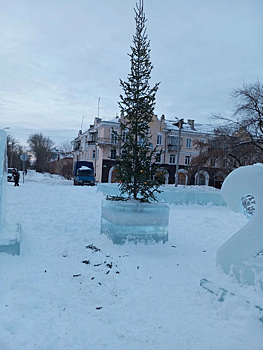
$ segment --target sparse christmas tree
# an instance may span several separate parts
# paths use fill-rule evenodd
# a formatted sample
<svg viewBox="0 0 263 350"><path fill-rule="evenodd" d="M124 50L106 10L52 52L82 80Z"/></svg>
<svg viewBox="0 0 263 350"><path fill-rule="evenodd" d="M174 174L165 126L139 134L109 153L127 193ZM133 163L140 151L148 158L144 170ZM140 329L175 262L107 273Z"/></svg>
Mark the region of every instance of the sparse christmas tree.
<svg viewBox="0 0 263 350"><path fill-rule="evenodd" d="M121 127L121 135L118 136L121 144L121 154L117 159L117 164L116 168L117 178L120 182L120 191L122 195L127 194L128 198L138 200L142 202L149 202L156 199L155 195L158 191L159 183L153 179L158 166L155 163L155 151L151 146L151 139L149 123L151 122L153 117L155 104L155 97L159 83L155 84L151 89L149 82L153 66L150 60L150 42L146 33L146 21L143 5L143 0L140 0L139 4L136 4L135 13L136 31L133 37L133 44L130 55L131 69L126 81L119 80L124 93L120 98L119 104L122 116L120 127Z"/></svg>

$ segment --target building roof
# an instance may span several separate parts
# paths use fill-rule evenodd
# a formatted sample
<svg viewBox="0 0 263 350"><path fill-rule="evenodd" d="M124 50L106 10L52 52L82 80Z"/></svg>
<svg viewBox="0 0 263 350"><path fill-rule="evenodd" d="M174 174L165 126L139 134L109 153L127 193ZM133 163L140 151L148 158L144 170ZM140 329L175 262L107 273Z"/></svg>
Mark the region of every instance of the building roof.
<svg viewBox="0 0 263 350"><path fill-rule="evenodd" d="M198 134L199 133L205 134L209 134L213 135L215 126L214 126L210 124L203 124L195 123L194 125L194 129L192 129L190 125L186 124L183 125L182 131L194 133ZM173 125L176 121L177 120L165 120L167 130L178 130L178 127L174 125Z"/></svg>

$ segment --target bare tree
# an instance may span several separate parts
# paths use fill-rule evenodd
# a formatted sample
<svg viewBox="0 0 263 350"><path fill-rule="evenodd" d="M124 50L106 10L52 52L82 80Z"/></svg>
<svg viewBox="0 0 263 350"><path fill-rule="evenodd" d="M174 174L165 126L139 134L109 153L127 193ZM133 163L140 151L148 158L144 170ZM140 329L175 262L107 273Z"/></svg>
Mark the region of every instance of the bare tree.
<svg viewBox="0 0 263 350"><path fill-rule="evenodd" d="M263 133L263 87L259 81L255 83L251 84L244 84L243 88L235 90L232 94L234 101L236 110L234 116L236 116L243 127L247 128L252 131L257 135L259 134L262 135Z"/></svg>
<svg viewBox="0 0 263 350"><path fill-rule="evenodd" d="M250 146L251 151L263 155L263 85L258 81L251 84L244 84L242 88L233 91L232 96L235 109L232 118L226 118L219 115L214 115L214 119L221 121L224 127L218 128L218 135L220 135L220 130L225 131L227 128L231 133L231 135L238 136L242 145Z"/></svg>
<svg viewBox="0 0 263 350"><path fill-rule="evenodd" d="M233 116L231 118L227 118L220 115L214 115L214 119L223 123L214 130L214 137L205 144L197 142L197 146L202 150L197 158L192 161L192 166L206 167L215 166L218 168L224 168L233 169L240 166L252 164L256 162L262 161L263 153L263 87L259 81L252 84L244 84L242 88L233 91L232 96L235 109Z"/></svg>
<svg viewBox="0 0 263 350"><path fill-rule="evenodd" d="M29 136L28 140L27 140L30 150L33 154L35 158L35 167L37 172L43 172L48 170L48 164L52 156L52 152L51 151L54 144L54 142L48 137L44 137L42 133L37 134L37 133Z"/></svg>
<svg viewBox="0 0 263 350"><path fill-rule="evenodd" d="M231 170L244 165L251 164L261 159L262 155L258 150L253 143L250 142L250 136L242 129L237 132L230 126L225 125L214 130L214 137L210 138L206 143L199 141L194 142L200 151L199 157L193 158L190 166L211 168L212 167L219 169L225 172L226 169Z"/></svg>
<svg viewBox="0 0 263 350"><path fill-rule="evenodd" d="M7 137L7 153L8 163L8 167L13 168L11 167L21 170L22 166L22 161L20 160L20 156L23 152L23 148L19 143L12 135L8 134Z"/></svg>

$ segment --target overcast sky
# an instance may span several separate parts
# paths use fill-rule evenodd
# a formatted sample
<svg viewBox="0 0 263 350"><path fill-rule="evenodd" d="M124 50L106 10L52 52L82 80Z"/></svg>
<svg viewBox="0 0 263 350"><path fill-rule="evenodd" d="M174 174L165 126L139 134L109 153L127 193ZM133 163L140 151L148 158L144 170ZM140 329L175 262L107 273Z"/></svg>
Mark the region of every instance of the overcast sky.
<svg viewBox="0 0 263 350"><path fill-rule="evenodd" d="M137 0L0 0L0 128L9 127L9 132L21 142L27 139L29 134L42 131L45 136L49 136L58 144L71 140L76 137L83 121L83 130L87 129L98 113L98 99L100 98L99 116L106 120L113 119L119 112L118 106L119 96L122 91L119 85L119 79L126 79L129 72L130 63L128 55L135 28L133 9ZM147 19L147 31L151 44L151 59L154 66L151 83L161 82L157 95L155 112L159 116L164 113L167 119L179 118L194 119L199 123L210 123L212 113L231 114L233 107L230 96L233 89L242 87L243 83L253 83L258 79L262 82L263 43L262 34L263 0L143 0Z"/></svg>

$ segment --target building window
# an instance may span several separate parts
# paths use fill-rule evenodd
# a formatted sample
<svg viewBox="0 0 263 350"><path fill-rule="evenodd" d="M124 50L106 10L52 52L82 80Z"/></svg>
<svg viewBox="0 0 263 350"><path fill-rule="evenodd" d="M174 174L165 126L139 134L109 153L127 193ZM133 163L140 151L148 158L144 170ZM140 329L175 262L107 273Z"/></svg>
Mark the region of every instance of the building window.
<svg viewBox="0 0 263 350"><path fill-rule="evenodd" d="M153 149L153 143L149 143L147 146L147 148L151 149L152 151Z"/></svg>
<svg viewBox="0 0 263 350"><path fill-rule="evenodd" d="M122 139L122 140L124 143L128 141L128 130L123 130Z"/></svg>
<svg viewBox="0 0 263 350"><path fill-rule="evenodd" d="M145 138L141 136L139 136L138 141L138 145L143 146L145 143Z"/></svg>
<svg viewBox="0 0 263 350"><path fill-rule="evenodd" d="M171 146L177 146L178 144L178 137L174 136L176 135L172 135L168 137L168 145Z"/></svg>
<svg viewBox="0 0 263 350"><path fill-rule="evenodd" d="M112 159L116 159L116 153L117 155L116 150L116 148L112 148L110 151L110 158Z"/></svg>
<svg viewBox="0 0 263 350"><path fill-rule="evenodd" d="M161 154L160 153L156 153L155 158L157 163L161 163Z"/></svg>
<svg viewBox="0 0 263 350"><path fill-rule="evenodd" d="M185 165L189 165L190 163L190 156L188 155L186 156L185 157Z"/></svg>
<svg viewBox="0 0 263 350"><path fill-rule="evenodd" d="M117 138L116 130L115 132L112 128L111 133L111 143L116 144L117 142L118 136Z"/></svg>
<svg viewBox="0 0 263 350"><path fill-rule="evenodd" d="M186 138L186 148L192 148L192 139L190 138Z"/></svg>
<svg viewBox="0 0 263 350"><path fill-rule="evenodd" d="M96 157L96 151L94 150L92 150L92 158L95 159Z"/></svg>
<svg viewBox="0 0 263 350"><path fill-rule="evenodd" d="M171 164L175 164L175 155L171 154L170 155L169 163Z"/></svg>
<svg viewBox="0 0 263 350"><path fill-rule="evenodd" d="M125 149L121 149L121 156L123 157L127 154L127 150Z"/></svg>
<svg viewBox="0 0 263 350"><path fill-rule="evenodd" d="M158 145L162 145L162 140L163 134L162 133L158 133L157 136L157 140L156 144Z"/></svg>

